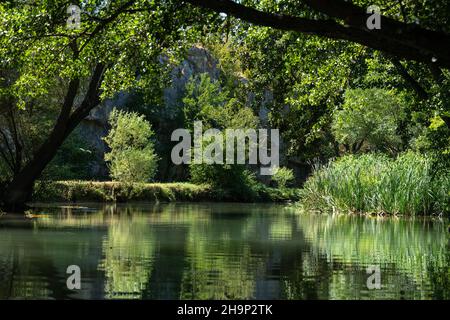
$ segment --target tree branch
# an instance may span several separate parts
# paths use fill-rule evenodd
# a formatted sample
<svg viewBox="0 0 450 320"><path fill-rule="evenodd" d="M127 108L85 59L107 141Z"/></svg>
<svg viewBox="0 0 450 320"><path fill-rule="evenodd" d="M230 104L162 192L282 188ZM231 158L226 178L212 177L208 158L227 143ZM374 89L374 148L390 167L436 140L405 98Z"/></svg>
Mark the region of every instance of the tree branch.
<svg viewBox="0 0 450 320"><path fill-rule="evenodd" d="M8 152L11 159L8 159L8 156L6 152L0 146L0 150L1 154L5 161L12 171L13 173L14 171L14 154L11 147L10 147L7 136L0 127L0 134L2 137L4 141L4 143L6 147L7 152Z"/></svg>
<svg viewBox="0 0 450 320"><path fill-rule="evenodd" d="M442 67L450 68L450 35L440 32L425 29L413 24L400 22L385 16L381 17L382 25L381 30L368 30L366 26L367 14L363 9L349 2L341 0L304 0L304 2L312 8L332 18L344 20L345 24L341 24L331 19L321 20L315 20L280 14L267 13L229 0L186 0L188 3L218 12L229 14L246 21L257 25L271 27L277 29L318 35L334 39L348 40L354 42L395 55L400 58L428 63L434 58L436 64Z"/></svg>
<svg viewBox="0 0 450 320"><path fill-rule="evenodd" d="M397 59L393 58L392 57L391 61L399 73L402 77L412 88L416 93L418 97L422 100L424 100L428 99L428 94L422 86L412 77L401 63Z"/></svg>
<svg viewBox="0 0 450 320"><path fill-rule="evenodd" d="M20 169L22 165L22 159L23 146L20 140L18 128L16 124L15 117L14 113L12 109L9 109L9 114L12 130L15 155L14 173L17 173Z"/></svg>
<svg viewBox="0 0 450 320"><path fill-rule="evenodd" d="M128 1L120 7L117 11L112 14L107 18L101 19L101 21L96 27L89 35L88 39L84 42L79 51L81 52L86 46L94 37L96 35L102 31L108 24L112 22L122 13L126 11L129 7L133 5L135 1L131 0L129 1Z"/></svg>
<svg viewBox="0 0 450 320"><path fill-rule="evenodd" d="M80 106L74 111L70 117L69 121L64 134L67 136L72 132L79 123L81 121L88 115L90 111L100 103L100 91L103 78L104 74L106 68L104 64L99 63L96 66L92 75L87 92Z"/></svg>

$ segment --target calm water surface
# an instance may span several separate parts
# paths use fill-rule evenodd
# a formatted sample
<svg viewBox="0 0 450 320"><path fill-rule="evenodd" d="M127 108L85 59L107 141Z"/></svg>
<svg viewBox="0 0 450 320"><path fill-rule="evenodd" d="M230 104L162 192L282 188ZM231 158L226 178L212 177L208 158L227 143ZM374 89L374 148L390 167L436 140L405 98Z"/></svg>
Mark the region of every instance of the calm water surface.
<svg viewBox="0 0 450 320"><path fill-rule="evenodd" d="M34 213L39 216L29 220L18 219L7 215L0 218L0 299L28 298L73 299L331 299L450 299L450 260L447 221L415 219L300 214L282 205L240 204L216 203L212 204L157 204L109 205L89 204L78 207L56 205L37 208ZM81 269L81 290L69 291L66 285L68 265L78 265ZM381 273L381 290L368 290L367 285L367 266L379 266Z"/></svg>

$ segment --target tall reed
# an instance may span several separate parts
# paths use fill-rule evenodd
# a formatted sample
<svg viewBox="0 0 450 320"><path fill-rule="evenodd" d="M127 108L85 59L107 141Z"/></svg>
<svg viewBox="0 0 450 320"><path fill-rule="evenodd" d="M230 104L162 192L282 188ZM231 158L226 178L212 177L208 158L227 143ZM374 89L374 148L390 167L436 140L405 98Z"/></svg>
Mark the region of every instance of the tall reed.
<svg viewBox="0 0 450 320"><path fill-rule="evenodd" d="M359 156L344 156L324 166L317 167L311 177L307 180L301 193L301 204L304 208L322 211L329 210L345 212L379 213L413 215L423 215L449 213L450 185L450 172L434 172L432 157L411 152L400 155L395 159L391 159L384 155L378 154L367 154Z"/></svg>

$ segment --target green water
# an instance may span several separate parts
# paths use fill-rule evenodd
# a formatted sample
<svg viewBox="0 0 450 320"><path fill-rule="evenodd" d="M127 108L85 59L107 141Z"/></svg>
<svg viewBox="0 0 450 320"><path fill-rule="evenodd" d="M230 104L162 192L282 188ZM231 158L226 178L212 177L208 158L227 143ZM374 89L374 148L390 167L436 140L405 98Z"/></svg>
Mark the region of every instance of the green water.
<svg viewBox="0 0 450 320"><path fill-rule="evenodd" d="M7 215L0 218L0 298L103 299L450 299L450 264L448 222L437 219L377 218L307 214L299 214L283 205L239 204L216 203L212 204L158 204L110 205L88 204L83 207L67 207L55 205L36 209L40 217L26 220ZM68 265L78 265L81 270L81 290L69 290L66 285ZM367 267L372 265L380 267L380 289L367 289Z"/></svg>

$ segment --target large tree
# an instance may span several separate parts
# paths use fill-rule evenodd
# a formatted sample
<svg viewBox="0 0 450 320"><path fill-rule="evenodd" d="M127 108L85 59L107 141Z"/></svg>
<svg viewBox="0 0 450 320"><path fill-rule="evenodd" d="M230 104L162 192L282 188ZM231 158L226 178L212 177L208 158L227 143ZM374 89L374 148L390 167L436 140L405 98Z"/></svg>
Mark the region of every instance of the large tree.
<svg viewBox="0 0 450 320"><path fill-rule="evenodd" d="M164 67L159 58L170 47L180 47L179 36L186 30L180 22L184 11L177 2L121 1L106 2L98 1L74 1L81 9L81 22L79 26L69 19L67 1L5 1L0 4L0 68L2 72L0 96L2 114L6 110L20 109L26 110L49 104L55 105L58 112L52 126L39 145L28 158L24 158L21 148L20 139L16 139L15 131L3 126L0 142L5 160L13 164L11 177L4 188L1 199L5 208L12 211L21 210L30 198L34 184L66 139L93 108L119 91L147 86ZM64 92L62 96L56 95L55 87Z"/></svg>

